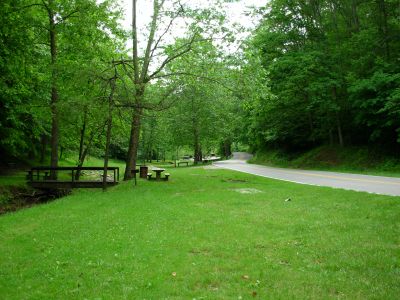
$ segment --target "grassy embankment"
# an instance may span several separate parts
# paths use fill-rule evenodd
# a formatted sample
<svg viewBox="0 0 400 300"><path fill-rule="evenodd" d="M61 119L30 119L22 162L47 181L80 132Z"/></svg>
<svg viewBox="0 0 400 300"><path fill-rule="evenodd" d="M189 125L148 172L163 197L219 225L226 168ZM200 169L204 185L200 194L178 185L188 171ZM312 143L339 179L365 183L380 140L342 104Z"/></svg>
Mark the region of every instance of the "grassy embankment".
<svg viewBox="0 0 400 300"><path fill-rule="evenodd" d="M98 190L75 190L72 195L52 202L0 216L0 299L13 299L199 299L323 299L396 299L400 293L399 279L400 265L400 198L294 184L223 170L199 168L170 169L171 178L170 182L157 182L139 181L138 187L133 187L132 182L123 183L105 192Z"/></svg>
<svg viewBox="0 0 400 300"><path fill-rule="evenodd" d="M291 154L276 150L264 151L259 152L248 162L252 163L278 167L309 169L355 173L374 175L400 177L400 156L389 155L378 150L374 150L366 148L354 147L350 147L344 148L323 146L304 153L293 153Z"/></svg>

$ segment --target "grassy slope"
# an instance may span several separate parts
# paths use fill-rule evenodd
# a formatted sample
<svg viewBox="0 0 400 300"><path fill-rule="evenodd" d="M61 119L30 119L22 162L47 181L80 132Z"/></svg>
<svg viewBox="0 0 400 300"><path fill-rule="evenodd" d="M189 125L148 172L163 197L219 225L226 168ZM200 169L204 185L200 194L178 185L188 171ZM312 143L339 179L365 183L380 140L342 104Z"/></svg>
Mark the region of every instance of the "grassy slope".
<svg viewBox="0 0 400 300"><path fill-rule="evenodd" d="M299 185L223 170L206 170L202 168L170 169L172 180L168 182L139 181L137 188L130 183L123 183L105 193L98 190L78 190L72 195L47 204L0 216L0 298L5 299L187 299L251 299L254 292L259 299L327 299L331 298L364 299L396 299L400 293L399 280L400 265L399 244L400 198ZM262 191L256 194L241 194L233 189L252 188ZM292 201L284 202L290 196Z"/></svg>
<svg viewBox="0 0 400 300"><path fill-rule="evenodd" d="M400 158L386 155L379 151L366 148L356 147L349 147L345 148L324 146L313 149L305 153L288 155L289 154L274 150L261 152L258 153L248 162L253 163L281 167L324 170L375 175L400 177Z"/></svg>

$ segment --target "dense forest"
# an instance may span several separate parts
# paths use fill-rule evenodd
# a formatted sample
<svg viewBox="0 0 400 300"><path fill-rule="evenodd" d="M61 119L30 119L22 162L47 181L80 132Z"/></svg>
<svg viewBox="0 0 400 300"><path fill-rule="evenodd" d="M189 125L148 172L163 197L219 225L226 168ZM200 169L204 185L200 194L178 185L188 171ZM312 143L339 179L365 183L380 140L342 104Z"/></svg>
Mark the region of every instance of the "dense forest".
<svg viewBox="0 0 400 300"><path fill-rule="evenodd" d="M347 0L341 1L297 1L275 0L268 5L264 18L252 39L250 48L260 59L266 74L266 81L271 93L252 102L249 143L254 142L258 148L266 144L275 144L281 147L310 147L323 143L338 144L342 146L352 144L375 144L398 148L400 140L400 88L399 65L400 41L399 2L382 0L370 1Z"/></svg>
<svg viewBox="0 0 400 300"><path fill-rule="evenodd" d="M151 18L145 32L138 30L137 20L141 17L133 0L133 27L128 31L121 26L123 8L115 1L75 0L12 1L4 0L0 3L0 152L3 163L16 159L54 166L66 155L76 158L77 165L82 166L89 155L100 157L115 157L126 161L125 180L130 178L132 169L139 160L176 158L184 154L192 155L196 163L211 152L228 157L232 150L248 146L252 152L275 147L291 151L314 148L323 144L377 146L398 151L400 143L400 6L398 0L354 0L332 1L316 0L304 1L272 0L252 12L259 24L243 41L235 39L243 28L229 25L224 6L226 1L215 1L206 8L196 8L178 1L154 1ZM185 20L185 33L171 40L173 27Z"/></svg>

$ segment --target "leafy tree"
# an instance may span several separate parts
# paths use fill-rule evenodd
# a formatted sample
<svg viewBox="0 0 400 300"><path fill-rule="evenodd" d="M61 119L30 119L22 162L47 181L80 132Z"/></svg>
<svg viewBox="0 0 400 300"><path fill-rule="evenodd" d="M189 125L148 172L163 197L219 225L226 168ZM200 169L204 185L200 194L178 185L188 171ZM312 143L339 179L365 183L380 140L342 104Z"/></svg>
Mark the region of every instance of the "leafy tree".
<svg viewBox="0 0 400 300"><path fill-rule="evenodd" d="M216 6L205 9L191 9L189 6L178 1L153 0L153 13L151 21L148 27L148 32L145 50L143 54L140 54L138 46L139 40L137 24L137 0L132 0L133 6L132 38L133 42L132 53L132 61L133 71L130 77L135 87L132 99L130 104L133 109L132 112L131 131L124 179L129 179L132 175L132 169L135 168L140 134L141 119L144 109L154 108L153 104L149 103L145 93L147 88L151 82L170 75L164 73L166 66L178 58L185 56L192 51L193 45L203 40L207 33L211 39L216 33L216 28L223 23L224 19L223 14L217 9L217 5L222 10L219 1L215 1ZM169 43L166 39L178 19L184 20L187 24L188 32L188 37L180 43Z"/></svg>
<svg viewBox="0 0 400 300"><path fill-rule="evenodd" d="M296 2L285 0L272 0L268 5L262 22L253 37L247 51L258 54L269 78L264 82L271 90L273 97L261 97L262 101L251 113L251 119L256 121L251 127L259 142L256 148L261 148L267 145L295 149L314 146L328 142L341 144L379 142L394 145L399 126L397 113L390 109L396 109L395 100L398 94L398 79L399 69L393 58L394 53L399 53L399 42L394 37L399 31L400 27L396 15L399 9L392 1L358 1L354 0L338 1L328 1L320 0L304 2Z"/></svg>

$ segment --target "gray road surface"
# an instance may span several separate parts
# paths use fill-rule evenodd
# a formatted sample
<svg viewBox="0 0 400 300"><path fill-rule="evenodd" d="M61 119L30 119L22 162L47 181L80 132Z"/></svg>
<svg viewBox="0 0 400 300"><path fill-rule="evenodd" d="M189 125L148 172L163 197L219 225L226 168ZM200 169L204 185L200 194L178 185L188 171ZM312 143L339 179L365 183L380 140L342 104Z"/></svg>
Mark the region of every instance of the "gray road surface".
<svg viewBox="0 0 400 300"><path fill-rule="evenodd" d="M260 176L309 185L325 186L350 190L361 191L385 195L400 196L400 178L386 177L333 172L304 170L268 167L259 165L249 164L245 162L252 156L250 154L242 152L235 152L231 160L215 162L214 165L218 167L239 171Z"/></svg>

